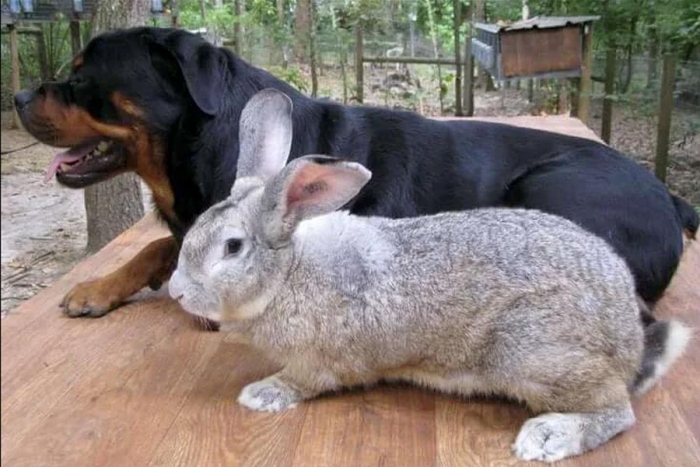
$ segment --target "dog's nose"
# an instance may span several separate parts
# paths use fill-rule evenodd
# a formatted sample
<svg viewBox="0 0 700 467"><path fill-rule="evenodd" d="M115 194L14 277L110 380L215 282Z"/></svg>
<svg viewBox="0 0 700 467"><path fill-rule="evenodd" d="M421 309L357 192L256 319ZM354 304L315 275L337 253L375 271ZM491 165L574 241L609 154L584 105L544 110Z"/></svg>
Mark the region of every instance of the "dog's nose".
<svg viewBox="0 0 700 467"><path fill-rule="evenodd" d="M31 102L34 93L32 91L28 91L24 90L26 91L21 91L15 94L14 99L16 109L19 110L23 109L25 106Z"/></svg>

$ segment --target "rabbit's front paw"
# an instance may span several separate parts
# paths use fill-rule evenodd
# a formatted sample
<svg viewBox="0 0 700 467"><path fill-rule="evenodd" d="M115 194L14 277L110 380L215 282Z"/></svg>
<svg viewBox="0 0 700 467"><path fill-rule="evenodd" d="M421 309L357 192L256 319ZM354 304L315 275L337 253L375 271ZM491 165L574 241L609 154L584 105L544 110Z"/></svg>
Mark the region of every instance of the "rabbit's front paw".
<svg viewBox="0 0 700 467"><path fill-rule="evenodd" d="M577 455L582 453L583 434L581 429L583 425L575 414L549 413L526 421L521 429L513 446L513 450L516 456L523 460L528 461L534 460L548 462L554 462L564 458Z"/></svg>
<svg viewBox="0 0 700 467"><path fill-rule="evenodd" d="M240 404L253 410L275 412L295 407L302 398L297 391L290 387L279 379L275 374L260 381L250 384L243 388L238 398Z"/></svg>

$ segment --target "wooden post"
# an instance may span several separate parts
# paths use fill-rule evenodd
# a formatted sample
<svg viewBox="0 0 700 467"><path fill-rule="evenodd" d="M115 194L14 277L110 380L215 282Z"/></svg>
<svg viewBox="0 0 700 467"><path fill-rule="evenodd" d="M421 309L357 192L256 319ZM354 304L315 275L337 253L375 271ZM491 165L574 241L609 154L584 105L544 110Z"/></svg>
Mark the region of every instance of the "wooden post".
<svg viewBox="0 0 700 467"><path fill-rule="evenodd" d="M356 93L358 103L363 103L363 90L364 84L363 71L363 33L361 24L356 24L356 48L355 57L356 79Z"/></svg>
<svg viewBox="0 0 700 467"><path fill-rule="evenodd" d="M42 81L47 81L50 77L48 66L48 59L45 44L44 32L41 27L35 35L38 56L40 68L40 72Z"/></svg>
<svg viewBox="0 0 700 467"><path fill-rule="evenodd" d="M556 84L558 97L557 102L557 114L565 114L568 109L568 99L567 78L560 78Z"/></svg>
<svg viewBox="0 0 700 467"><path fill-rule="evenodd" d="M673 103L673 93L675 82L675 71L676 63L675 56L671 54L664 55L659 104L656 153L655 166L655 173L660 180L665 182L668 159L668 153Z"/></svg>
<svg viewBox="0 0 700 467"><path fill-rule="evenodd" d="M462 105L462 99L461 56L460 37L461 15L461 0L454 0L454 44L456 68L455 75L455 116L463 116Z"/></svg>
<svg viewBox="0 0 700 467"><path fill-rule="evenodd" d="M578 109L579 101L578 96L579 82L579 78L571 78L567 80L569 87L569 96L570 116L578 118ZM594 92L594 83L592 83L592 92Z"/></svg>
<svg viewBox="0 0 700 467"><path fill-rule="evenodd" d="M70 21L71 50L74 57L82 50L82 39L80 31L80 23L77 21Z"/></svg>
<svg viewBox="0 0 700 467"><path fill-rule="evenodd" d="M178 1L176 0L172 0L171 3L171 7L170 11L171 17L171 27L174 28L178 28L179 26L179 8Z"/></svg>
<svg viewBox="0 0 700 467"><path fill-rule="evenodd" d="M592 73L592 24L585 24L582 44L583 48L582 53L582 65L581 76L579 86L579 94L578 117L584 124L588 124L590 109L590 101L592 86L591 71Z"/></svg>
<svg viewBox="0 0 700 467"><path fill-rule="evenodd" d="M606 55L605 76L605 82L604 97L602 115L602 119L601 138L608 144L610 144L612 120L613 102L612 95L614 91L614 84L616 65L616 48L612 45L608 50Z"/></svg>
<svg viewBox="0 0 700 467"><path fill-rule="evenodd" d="M472 43L471 39L473 32L473 27L472 14L473 10L471 4L467 7L468 9L467 18L469 18L468 25L468 31L465 38L464 57L464 69L463 104L463 112L465 116L474 116L474 110L473 91L474 73L472 51Z"/></svg>
<svg viewBox="0 0 700 467"><path fill-rule="evenodd" d="M17 32L15 25L8 25L10 38L11 72L11 82L13 95L17 93L21 90L20 76ZM13 112L13 128L21 128L21 121L15 108Z"/></svg>

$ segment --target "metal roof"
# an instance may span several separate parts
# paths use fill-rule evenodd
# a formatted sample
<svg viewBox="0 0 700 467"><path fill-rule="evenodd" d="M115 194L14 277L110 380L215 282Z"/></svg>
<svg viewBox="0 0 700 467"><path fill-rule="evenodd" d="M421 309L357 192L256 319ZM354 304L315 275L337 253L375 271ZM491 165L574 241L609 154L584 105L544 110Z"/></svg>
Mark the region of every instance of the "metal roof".
<svg viewBox="0 0 700 467"><path fill-rule="evenodd" d="M532 29L541 29L556 28L579 24L589 23L600 19L600 16L572 16L570 17L534 17L527 20L523 20L512 23L499 22L495 24L480 23L476 23L474 27L494 33Z"/></svg>

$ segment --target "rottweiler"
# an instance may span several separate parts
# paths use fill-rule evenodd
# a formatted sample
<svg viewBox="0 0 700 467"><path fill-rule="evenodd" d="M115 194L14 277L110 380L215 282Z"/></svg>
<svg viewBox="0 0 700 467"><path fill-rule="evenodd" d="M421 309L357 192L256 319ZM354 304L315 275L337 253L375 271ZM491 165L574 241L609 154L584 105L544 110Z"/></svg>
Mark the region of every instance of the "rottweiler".
<svg viewBox="0 0 700 467"><path fill-rule="evenodd" d="M311 99L265 71L252 66L224 48L217 48L198 36L181 30L144 27L110 32L94 38L74 59L67 80L44 83L35 91L22 91L15 96L15 105L27 130L41 142L65 149L51 163L46 174L69 188L82 188L127 171L136 172L152 190L156 209L172 233L172 237L153 242L120 269L102 278L80 284L67 294L61 306L69 316L102 316L148 284L155 289L167 280L173 269L182 238L200 213L227 196L235 178L238 150L238 119L247 100L260 89L275 88L286 93L293 100L294 136L291 157L317 153L359 161L371 170L374 178L347 208L358 214L397 218L491 206L505 206L538 209L566 217L607 240L627 261L634 274L639 296L651 305L662 295L677 268L683 249L683 231L693 236L698 228L698 214L686 202L674 196L652 174L616 150L594 141L548 132L477 121L435 121L410 112L363 106L345 106L326 100Z"/></svg>

